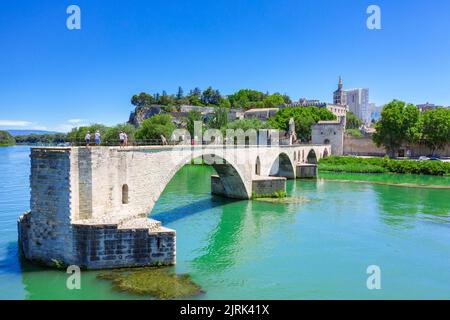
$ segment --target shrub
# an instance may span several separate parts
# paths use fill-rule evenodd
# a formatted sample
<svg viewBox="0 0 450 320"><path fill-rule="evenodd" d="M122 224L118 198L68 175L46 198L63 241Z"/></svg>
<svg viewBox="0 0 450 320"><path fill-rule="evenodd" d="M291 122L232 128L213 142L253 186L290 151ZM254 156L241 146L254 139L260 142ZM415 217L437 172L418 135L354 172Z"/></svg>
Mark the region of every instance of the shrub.
<svg viewBox="0 0 450 320"><path fill-rule="evenodd" d="M437 161L424 161L402 160L391 160L387 157L381 158L367 158L345 157L340 157L332 156L320 160L319 165L319 169L324 171L347 172L374 173L379 173L388 172L406 174L439 175L440 176L450 174L450 163L448 163Z"/></svg>

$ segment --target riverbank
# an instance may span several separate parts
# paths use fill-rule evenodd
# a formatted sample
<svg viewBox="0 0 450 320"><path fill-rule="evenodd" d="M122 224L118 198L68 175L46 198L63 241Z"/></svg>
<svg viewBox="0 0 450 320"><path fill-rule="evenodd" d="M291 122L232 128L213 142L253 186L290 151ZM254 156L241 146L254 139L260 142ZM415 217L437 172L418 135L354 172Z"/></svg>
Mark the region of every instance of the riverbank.
<svg viewBox="0 0 450 320"><path fill-rule="evenodd" d="M450 163L438 161L427 161L405 160L392 160L386 157L382 158L367 158L345 157L339 157L333 156L319 160L319 171L358 173L390 173L409 174L426 175L439 176L450 175Z"/></svg>

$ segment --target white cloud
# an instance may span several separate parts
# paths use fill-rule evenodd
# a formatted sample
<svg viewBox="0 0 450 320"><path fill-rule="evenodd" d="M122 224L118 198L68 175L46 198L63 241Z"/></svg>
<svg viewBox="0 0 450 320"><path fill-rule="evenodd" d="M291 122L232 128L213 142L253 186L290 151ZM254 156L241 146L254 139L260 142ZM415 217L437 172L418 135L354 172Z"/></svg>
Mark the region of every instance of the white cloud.
<svg viewBox="0 0 450 320"><path fill-rule="evenodd" d="M16 120L0 120L0 127L27 127L32 125L33 123L28 121Z"/></svg>
<svg viewBox="0 0 450 320"><path fill-rule="evenodd" d="M60 132L68 132L72 130L74 128L82 126L86 126L90 124L89 123L87 120L83 119L69 119L69 120L56 126L54 130Z"/></svg>
<svg viewBox="0 0 450 320"><path fill-rule="evenodd" d="M77 124L85 122L85 120L83 119L71 119L67 121L68 123L73 124Z"/></svg>

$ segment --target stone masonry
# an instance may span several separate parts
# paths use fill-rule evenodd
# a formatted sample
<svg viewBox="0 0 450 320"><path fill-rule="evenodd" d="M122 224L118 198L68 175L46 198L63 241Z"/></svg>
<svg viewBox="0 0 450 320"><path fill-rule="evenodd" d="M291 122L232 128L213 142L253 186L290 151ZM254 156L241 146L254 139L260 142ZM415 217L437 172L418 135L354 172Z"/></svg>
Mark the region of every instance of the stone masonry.
<svg viewBox="0 0 450 320"><path fill-rule="evenodd" d="M182 166L199 157L210 160L218 175L212 179L212 191L220 189L220 195L232 198L249 199L253 192L268 193L272 190L284 190L286 178L296 178L296 165L307 162L308 154L314 154L318 160L331 152L329 145L297 145L293 146L238 147L226 148L222 146L184 147L131 147L125 148L113 147L33 148L31 152L31 173L30 178L31 192L30 211L19 218L18 227L20 248L27 259L51 265L58 263L96 269L139 266L159 264L170 265L176 262L176 231L161 226L160 222L147 218L150 212L167 184Z"/></svg>

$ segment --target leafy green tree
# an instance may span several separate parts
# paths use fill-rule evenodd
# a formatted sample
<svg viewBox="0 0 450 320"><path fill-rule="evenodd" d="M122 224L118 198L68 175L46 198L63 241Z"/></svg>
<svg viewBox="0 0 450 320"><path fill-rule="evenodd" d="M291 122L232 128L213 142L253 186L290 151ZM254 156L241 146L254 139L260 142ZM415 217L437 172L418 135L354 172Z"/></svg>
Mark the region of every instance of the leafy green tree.
<svg viewBox="0 0 450 320"><path fill-rule="evenodd" d="M286 105L292 104L292 101L290 97L286 94L283 95L284 104L288 104Z"/></svg>
<svg viewBox="0 0 450 320"><path fill-rule="evenodd" d="M405 102L394 100L383 108L380 121L377 122L376 127L376 132L373 136L373 140L377 146L383 145L387 150L392 158L404 143L416 143L420 137L420 112L413 104L406 105Z"/></svg>
<svg viewBox="0 0 450 320"><path fill-rule="evenodd" d="M165 137L168 141L171 137L173 132L176 128L174 124L170 115L166 114L159 114L154 116L143 121L141 125L140 129L138 129L135 135L136 139L143 140L157 140L161 143L161 135Z"/></svg>
<svg viewBox="0 0 450 320"><path fill-rule="evenodd" d="M154 98L150 95L144 92L143 92L138 95L133 95L131 102L134 106L139 107L147 106L152 104L153 102L154 104Z"/></svg>
<svg viewBox="0 0 450 320"><path fill-rule="evenodd" d="M220 101L221 101L222 97L219 91L214 89L211 86L207 88L207 89L203 91L202 95L201 100L204 105L219 105Z"/></svg>
<svg viewBox="0 0 450 320"><path fill-rule="evenodd" d="M119 124L113 127L107 128L106 132L102 138L104 144L108 145L112 144L113 145L117 144L119 140L119 133L122 131L126 133L128 137L129 144L133 144L135 140L136 129L133 125L126 123L124 124Z"/></svg>
<svg viewBox="0 0 450 320"><path fill-rule="evenodd" d="M351 112L347 112L346 123L346 128L347 130L352 129L358 129L363 125L363 121L359 119L356 115Z"/></svg>
<svg viewBox="0 0 450 320"><path fill-rule="evenodd" d="M15 142L16 142L14 138L9 132L5 131L0 131L0 146L10 146L15 144Z"/></svg>
<svg viewBox="0 0 450 320"><path fill-rule="evenodd" d="M184 98L184 92L181 86L179 88L178 86L178 91L176 96L177 100L180 100Z"/></svg>
<svg viewBox="0 0 450 320"><path fill-rule="evenodd" d="M278 107L285 104L285 101L284 96L278 93L274 93L274 94L268 96L263 100L263 104L265 108L273 108Z"/></svg>
<svg viewBox="0 0 450 320"><path fill-rule="evenodd" d="M290 118L293 118L295 122L296 133L298 139L304 142L309 142L311 139L311 126L319 121L328 120L335 120L336 118L334 114L333 114L325 108L312 107L295 107L283 108L278 111L274 116L269 119L269 122L273 128L282 130L287 131L289 130L289 122Z"/></svg>
<svg viewBox="0 0 450 320"><path fill-rule="evenodd" d="M445 145L450 143L450 109L445 109L440 107L433 110L428 110L424 112L422 126L423 124L423 139L426 145L432 150L433 154L438 150L443 149Z"/></svg>
<svg viewBox="0 0 450 320"><path fill-rule="evenodd" d="M168 95L166 91L163 91L159 99L159 104L162 105L167 106L171 106L175 104L175 98L172 96Z"/></svg>
<svg viewBox="0 0 450 320"><path fill-rule="evenodd" d="M201 100L202 94L200 89L198 88L193 89L195 90L191 90L187 98L189 102L190 105L197 106L203 106L203 104Z"/></svg>
<svg viewBox="0 0 450 320"><path fill-rule="evenodd" d="M67 135L67 141L69 141L75 143L84 143L85 139L86 132L90 132L93 141L93 136L96 131L99 130L102 137L103 137L106 132L108 128L105 125L101 124L93 124L89 126L84 126L76 128L73 128Z"/></svg>
<svg viewBox="0 0 450 320"><path fill-rule="evenodd" d="M364 136L363 135L359 129L348 129L347 128L346 133L354 137L360 138Z"/></svg>
<svg viewBox="0 0 450 320"><path fill-rule="evenodd" d="M214 111L214 112L213 116L209 122L209 126L210 128L219 129L226 126L228 122L228 113L229 109L225 107L216 107Z"/></svg>
<svg viewBox="0 0 450 320"><path fill-rule="evenodd" d="M203 117L202 113L198 110L194 110L196 109L192 110L188 113L187 124L187 129L192 137L194 137L194 134L195 122L198 121L203 123Z"/></svg>
<svg viewBox="0 0 450 320"><path fill-rule="evenodd" d="M232 108L248 109L252 108L256 108L263 107L263 101L267 95L262 92L258 91L249 89L242 89L237 92L233 94L228 97Z"/></svg>
<svg viewBox="0 0 450 320"><path fill-rule="evenodd" d="M33 134L16 136L15 139L17 144L54 144L65 143L67 140L67 135L62 133L57 133L53 134Z"/></svg>

